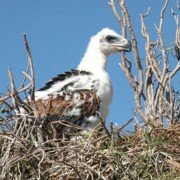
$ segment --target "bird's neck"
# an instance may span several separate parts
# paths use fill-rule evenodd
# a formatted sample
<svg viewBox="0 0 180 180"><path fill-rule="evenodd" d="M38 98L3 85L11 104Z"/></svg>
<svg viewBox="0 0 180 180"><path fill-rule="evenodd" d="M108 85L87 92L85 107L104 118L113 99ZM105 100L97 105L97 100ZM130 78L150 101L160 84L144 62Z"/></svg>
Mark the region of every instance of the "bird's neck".
<svg viewBox="0 0 180 180"><path fill-rule="evenodd" d="M84 70L89 71L93 73L98 74L98 73L106 70L106 62L107 56L101 52L101 51L98 45L95 44L97 43L90 43L85 54L80 63L77 69L80 70Z"/></svg>

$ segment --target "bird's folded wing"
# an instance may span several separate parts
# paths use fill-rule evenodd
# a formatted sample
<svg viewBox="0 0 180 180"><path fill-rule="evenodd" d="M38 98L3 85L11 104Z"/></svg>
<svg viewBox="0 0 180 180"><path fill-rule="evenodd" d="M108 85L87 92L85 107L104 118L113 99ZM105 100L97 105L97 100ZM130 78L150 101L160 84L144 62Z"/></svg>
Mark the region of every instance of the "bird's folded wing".
<svg viewBox="0 0 180 180"><path fill-rule="evenodd" d="M53 95L49 95L49 98L43 99L39 99L35 102L38 114L42 117L45 116L52 116L57 115L60 117L70 117L75 116L80 118L93 116L95 115L98 110L99 112L100 103L99 99L95 91L86 89L80 89L82 90L77 90L70 92L63 92L60 94Z"/></svg>
<svg viewBox="0 0 180 180"><path fill-rule="evenodd" d="M35 96L36 100L41 99L46 99L48 95L56 94L60 94L63 92L73 92L74 90L83 89L89 89L94 90L96 91L98 87L98 83L99 83L93 75L92 73L86 71L72 70L68 72L66 72L63 74L58 75L45 84L45 86L40 89L36 91Z"/></svg>

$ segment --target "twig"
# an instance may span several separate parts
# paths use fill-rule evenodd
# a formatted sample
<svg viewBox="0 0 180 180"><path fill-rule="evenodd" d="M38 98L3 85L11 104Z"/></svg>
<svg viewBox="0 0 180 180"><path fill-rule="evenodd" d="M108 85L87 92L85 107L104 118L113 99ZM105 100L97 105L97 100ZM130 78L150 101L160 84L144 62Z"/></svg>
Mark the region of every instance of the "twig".
<svg viewBox="0 0 180 180"><path fill-rule="evenodd" d="M105 124L105 123L99 115L99 119L101 123L104 128L106 133L107 133L108 137L111 138L111 134L107 128Z"/></svg>
<svg viewBox="0 0 180 180"><path fill-rule="evenodd" d="M13 106L15 109L19 109L18 108L16 101L16 98L15 98L17 95L15 86L14 79L12 72L10 68L8 68L8 73L10 81L10 96L12 99Z"/></svg>
<svg viewBox="0 0 180 180"><path fill-rule="evenodd" d="M63 160L63 161L60 162L70 167L75 171L78 176L80 180L84 180L83 179L80 174L77 168L72 165L68 163Z"/></svg>
<svg viewBox="0 0 180 180"><path fill-rule="evenodd" d="M123 20L120 16L118 12L117 11L114 0L109 0L108 4L110 5L113 11L114 15L119 23L121 28L125 26L125 24Z"/></svg>
<svg viewBox="0 0 180 180"><path fill-rule="evenodd" d="M137 42L134 31L133 30L132 25L129 14L126 7L124 0L119 0L119 4L121 8L122 12L124 16L130 33L131 37L132 45L132 49L135 60L136 65L138 70L139 76L139 94L141 95L143 87L143 71L142 66L139 55L137 44Z"/></svg>
<svg viewBox="0 0 180 180"><path fill-rule="evenodd" d="M80 163L82 166L87 168L92 172L98 175L98 179L101 179L106 180L106 178L98 171L97 171L91 167L87 164L83 162L80 162Z"/></svg>
<svg viewBox="0 0 180 180"><path fill-rule="evenodd" d="M30 98L31 96L31 101L34 101L35 99L35 78L33 64L32 57L29 45L27 39L26 34L23 34L24 40L25 45L27 54L28 62L30 68L31 74L32 83L31 86L31 93Z"/></svg>
<svg viewBox="0 0 180 180"><path fill-rule="evenodd" d="M38 117L37 108L36 109L35 98L35 77L33 64L32 57L29 45L27 39L26 34L23 34L24 40L25 45L27 54L28 62L30 68L30 72L31 78L30 77L31 81L31 88L30 95L30 99L32 102L32 106L35 116Z"/></svg>
<svg viewBox="0 0 180 180"><path fill-rule="evenodd" d="M21 89L17 91L17 95L18 94L22 92L28 90L26 89L30 89L28 88L32 85L30 84L26 85L26 86L21 88ZM4 95L6 96L0 98L0 104L4 103L4 101L5 101L10 98L11 98L11 96L9 93L8 95Z"/></svg>
<svg viewBox="0 0 180 180"><path fill-rule="evenodd" d="M118 129L119 133L121 131L128 125L133 121L133 118L130 119L122 126Z"/></svg>

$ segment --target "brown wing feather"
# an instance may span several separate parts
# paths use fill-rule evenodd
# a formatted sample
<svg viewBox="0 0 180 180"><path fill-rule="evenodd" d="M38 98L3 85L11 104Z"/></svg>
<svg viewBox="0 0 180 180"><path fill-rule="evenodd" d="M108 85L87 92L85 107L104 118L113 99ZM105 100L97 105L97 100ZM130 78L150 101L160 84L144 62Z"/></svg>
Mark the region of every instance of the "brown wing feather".
<svg viewBox="0 0 180 180"><path fill-rule="evenodd" d="M100 102L98 97L94 91L86 89L82 89L84 90L76 90L70 93L64 93L61 95L53 95L49 96L49 98L45 100L40 99L36 101L36 105L38 113L41 117L49 115L50 116L59 115L57 116L61 115L65 116L73 110L73 108L80 109L80 116L91 117L89 116L95 115L98 110L99 110Z"/></svg>
<svg viewBox="0 0 180 180"><path fill-rule="evenodd" d="M74 133L78 132L87 127L89 123L91 123L88 118L92 116L97 117L96 114L99 110L100 105L100 101L95 91L86 89L82 89L84 90L76 90L72 92L65 92L61 94L63 95L50 95L48 99L42 100L44 99L40 99L35 102L38 114L41 117L45 120L42 126L43 130L44 137L53 138L57 139L58 138L66 136L66 137L70 137L75 134ZM77 114L74 112L78 112ZM74 115L72 114L75 113Z"/></svg>

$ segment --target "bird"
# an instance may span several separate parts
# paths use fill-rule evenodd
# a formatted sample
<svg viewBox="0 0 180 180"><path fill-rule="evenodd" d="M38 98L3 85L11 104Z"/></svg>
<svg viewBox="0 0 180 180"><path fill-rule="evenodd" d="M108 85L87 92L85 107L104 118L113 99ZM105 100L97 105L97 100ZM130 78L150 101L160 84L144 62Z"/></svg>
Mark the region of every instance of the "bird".
<svg viewBox="0 0 180 180"><path fill-rule="evenodd" d="M59 122L60 125L56 126L57 131L62 133L65 132L77 131L86 132L92 131L100 122L100 117L104 123L108 114L108 108L111 102L113 93L112 86L108 73L106 69L107 59L109 55L120 52L131 52L131 43L125 38L117 33L113 30L109 28L104 28L96 34L91 37L85 53L79 64L76 69L71 69L71 70L58 75L46 83L42 88L38 89L35 93L35 103L37 112L40 117L48 117L48 120L51 121Z"/></svg>

